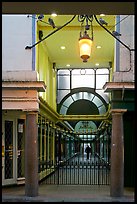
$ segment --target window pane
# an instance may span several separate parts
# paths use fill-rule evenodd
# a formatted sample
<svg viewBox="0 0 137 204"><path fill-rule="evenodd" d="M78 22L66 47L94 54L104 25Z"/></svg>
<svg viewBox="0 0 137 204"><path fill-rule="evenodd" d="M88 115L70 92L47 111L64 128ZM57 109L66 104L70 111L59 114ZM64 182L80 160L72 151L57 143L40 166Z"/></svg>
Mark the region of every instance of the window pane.
<svg viewBox="0 0 137 204"><path fill-rule="evenodd" d="M95 88L94 87L94 76L92 75L72 75L72 88L85 87Z"/></svg>
<svg viewBox="0 0 137 204"><path fill-rule="evenodd" d="M109 70L107 69L97 69L96 72L96 74L109 74Z"/></svg>
<svg viewBox="0 0 137 204"><path fill-rule="evenodd" d="M65 115L66 115L67 110L68 108L64 106L62 106L60 110L60 114Z"/></svg>
<svg viewBox="0 0 137 204"><path fill-rule="evenodd" d="M64 105L67 107L68 107L74 102L72 98L73 97L70 97L66 99L63 104Z"/></svg>
<svg viewBox="0 0 137 204"><path fill-rule="evenodd" d="M91 100L93 99L94 95L90 93L86 92L84 92L84 99L92 101Z"/></svg>
<svg viewBox="0 0 137 204"><path fill-rule="evenodd" d="M91 74L89 75L93 74L94 76L94 70L92 69L74 69L76 70L72 70L72 75L88 75Z"/></svg>
<svg viewBox="0 0 137 204"><path fill-rule="evenodd" d="M63 98L69 93L70 93L70 90L58 90L57 93L58 95L57 100L58 98L57 103L60 103Z"/></svg>
<svg viewBox="0 0 137 204"><path fill-rule="evenodd" d="M73 94L72 96L75 101L80 100L78 99L82 99L82 92L78 92L80 93Z"/></svg>
<svg viewBox="0 0 137 204"><path fill-rule="evenodd" d="M98 107L102 105L103 103L99 98L95 96L92 102Z"/></svg>
<svg viewBox="0 0 137 204"><path fill-rule="evenodd" d="M58 89L69 89L70 87L70 77L68 76L58 76Z"/></svg>
<svg viewBox="0 0 137 204"><path fill-rule="evenodd" d="M90 74L94 75L95 74L93 69L86 69L86 74Z"/></svg>
<svg viewBox="0 0 137 204"><path fill-rule="evenodd" d="M105 114L106 113L106 109L104 105L98 108L99 110L99 114Z"/></svg>
<svg viewBox="0 0 137 204"><path fill-rule="evenodd" d="M96 90L96 91L108 104L109 100L109 93L104 93L104 91L102 90Z"/></svg>
<svg viewBox="0 0 137 204"><path fill-rule="evenodd" d="M72 75L80 75L80 69L75 69L73 70L72 71Z"/></svg>
<svg viewBox="0 0 137 204"><path fill-rule="evenodd" d="M58 75L70 75L70 71L68 70L58 70Z"/></svg>
<svg viewBox="0 0 137 204"><path fill-rule="evenodd" d="M98 89L102 89L105 83L108 82L108 75L96 75L96 88Z"/></svg>

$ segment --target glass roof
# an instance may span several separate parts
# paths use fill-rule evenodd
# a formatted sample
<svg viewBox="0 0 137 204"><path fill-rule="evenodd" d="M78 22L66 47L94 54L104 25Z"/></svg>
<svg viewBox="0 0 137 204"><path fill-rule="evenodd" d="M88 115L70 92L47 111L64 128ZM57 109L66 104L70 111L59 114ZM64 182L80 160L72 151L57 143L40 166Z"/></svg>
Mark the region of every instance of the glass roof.
<svg viewBox="0 0 137 204"><path fill-rule="evenodd" d="M98 108L99 114L105 114L106 112L106 108L105 106L99 97L95 96L93 93L85 92L77 92L79 93L75 93L71 95L67 98L66 99L63 103L60 109L60 114L65 115L67 112L67 110L70 106L72 104L76 101L81 100L88 100L92 102L90 103L94 103L94 105Z"/></svg>

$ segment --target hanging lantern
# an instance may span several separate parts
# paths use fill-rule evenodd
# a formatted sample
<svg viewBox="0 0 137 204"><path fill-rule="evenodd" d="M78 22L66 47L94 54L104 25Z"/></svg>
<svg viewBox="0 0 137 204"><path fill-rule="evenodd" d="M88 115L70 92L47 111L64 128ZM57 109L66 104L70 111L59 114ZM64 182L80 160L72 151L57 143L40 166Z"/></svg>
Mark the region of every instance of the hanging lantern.
<svg viewBox="0 0 137 204"><path fill-rule="evenodd" d="M93 42L91 38L89 36L85 30L84 36L83 34L82 38L81 36L79 40L80 56L83 60L83 62L87 62L87 59L90 58L91 53L91 49L92 43Z"/></svg>

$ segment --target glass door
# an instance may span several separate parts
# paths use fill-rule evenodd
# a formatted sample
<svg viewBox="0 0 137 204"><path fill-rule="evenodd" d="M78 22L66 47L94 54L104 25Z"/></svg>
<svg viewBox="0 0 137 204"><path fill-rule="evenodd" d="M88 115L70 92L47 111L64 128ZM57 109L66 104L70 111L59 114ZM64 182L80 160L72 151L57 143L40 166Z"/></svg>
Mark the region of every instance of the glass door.
<svg viewBox="0 0 137 204"><path fill-rule="evenodd" d="M24 149L25 145L25 120L23 119L18 119L18 123L17 126L18 124L17 137L17 173L18 181L20 178L24 178L25 176L25 153Z"/></svg>
<svg viewBox="0 0 137 204"><path fill-rule="evenodd" d="M15 183L16 181L16 167L15 150L15 123L13 119L5 119L3 122L3 127L2 150L3 151L2 154L2 185L11 184Z"/></svg>

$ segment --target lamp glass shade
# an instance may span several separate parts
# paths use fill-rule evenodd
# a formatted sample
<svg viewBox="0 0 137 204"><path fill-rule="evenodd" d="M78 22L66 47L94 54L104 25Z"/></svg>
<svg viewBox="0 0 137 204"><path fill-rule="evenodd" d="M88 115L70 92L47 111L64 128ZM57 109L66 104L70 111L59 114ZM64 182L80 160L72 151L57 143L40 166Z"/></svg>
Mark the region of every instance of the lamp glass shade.
<svg viewBox="0 0 137 204"><path fill-rule="evenodd" d="M82 37L84 38L80 38L79 41L80 56L83 60L83 62L87 62L87 60L90 56L91 52L92 40L88 37L89 38Z"/></svg>

